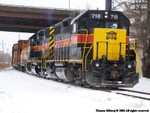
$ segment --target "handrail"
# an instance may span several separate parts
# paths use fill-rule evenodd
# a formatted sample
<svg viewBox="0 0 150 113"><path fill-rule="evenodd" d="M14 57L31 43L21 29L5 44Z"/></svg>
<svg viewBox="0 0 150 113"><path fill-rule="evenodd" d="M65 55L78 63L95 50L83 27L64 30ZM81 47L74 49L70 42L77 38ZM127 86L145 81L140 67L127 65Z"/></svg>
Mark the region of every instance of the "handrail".
<svg viewBox="0 0 150 113"><path fill-rule="evenodd" d="M136 55L136 60L137 66L136 64L137 69L136 67L136 72L140 73L141 72L140 65L140 58L135 48L135 45L131 45L135 43L130 43L131 49L133 49Z"/></svg>
<svg viewBox="0 0 150 113"><path fill-rule="evenodd" d="M88 30L86 29L81 29L78 31L85 31L86 33L86 38L84 44L83 52L82 57L82 71L84 71L84 66L85 68L84 61L85 63L84 57L86 44L88 36Z"/></svg>
<svg viewBox="0 0 150 113"><path fill-rule="evenodd" d="M108 57L108 44L114 44L114 43L109 43L111 42L108 43L108 41L100 41L98 42L97 43L97 47L96 58L98 61L98 49L99 43L106 43L106 57ZM119 56L121 56L121 52L122 44L126 44L126 45L128 44L119 42L118 45L120 45L119 52ZM116 45L116 42L115 44Z"/></svg>
<svg viewBox="0 0 150 113"><path fill-rule="evenodd" d="M87 53L85 57L85 61L86 61L87 58L94 44L92 44L90 48L89 46L89 51ZM85 66L84 70L86 71L86 62L85 62Z"/></svg>
<svg viewBox="0 0 150 113"><path fill-rule="evenodd" d="M46 56L45 52L42 56L41 63L41 68L44 68L42 69L46 68Z"/></svg>

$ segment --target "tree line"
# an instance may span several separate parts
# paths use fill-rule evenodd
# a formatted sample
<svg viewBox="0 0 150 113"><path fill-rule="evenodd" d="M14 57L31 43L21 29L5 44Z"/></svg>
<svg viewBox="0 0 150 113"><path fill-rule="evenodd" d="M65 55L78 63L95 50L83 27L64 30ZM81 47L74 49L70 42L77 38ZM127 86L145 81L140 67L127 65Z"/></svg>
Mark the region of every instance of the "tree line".
<svg viewBox="0 0 150 113"><path fill-rule="evenodd" d="M11 57L9 53L5 53L0 51L0 68L5 68L11 66Z"/></svg>
<svg viewBox="0 0 150 113"><path fill-rule="evenodd" d="M113 10L122 10L125 15L130 19L132 25L131 30L130 37L135 38L137 38L137 50L143 50L138 53L141 54L142 68L143 76L150 78L150 1L148 0L114 0L113 5Z"/></svg>

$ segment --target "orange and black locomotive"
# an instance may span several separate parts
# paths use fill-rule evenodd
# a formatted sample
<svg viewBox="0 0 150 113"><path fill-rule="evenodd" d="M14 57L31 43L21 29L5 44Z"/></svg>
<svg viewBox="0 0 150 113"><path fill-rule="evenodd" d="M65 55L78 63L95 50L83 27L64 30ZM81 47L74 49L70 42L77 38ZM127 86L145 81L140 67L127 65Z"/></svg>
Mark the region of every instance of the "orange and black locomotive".
<svg viewBox="0 0 150 113"><path fill-rule="evenodd" d="M24 64L26 71L34 73L38 75L60 80L67 82L74 82L77 84L88 84L94 87L131 87L138 83L139 74L136 69L136 53L134 48L130 46L129 36L129 32L130 22L126 16L123 13L115 11L88 10L78 14L73 15L50 27L39 31L29 38L29 48L27 53L28 55L25 65Z"/></svg>

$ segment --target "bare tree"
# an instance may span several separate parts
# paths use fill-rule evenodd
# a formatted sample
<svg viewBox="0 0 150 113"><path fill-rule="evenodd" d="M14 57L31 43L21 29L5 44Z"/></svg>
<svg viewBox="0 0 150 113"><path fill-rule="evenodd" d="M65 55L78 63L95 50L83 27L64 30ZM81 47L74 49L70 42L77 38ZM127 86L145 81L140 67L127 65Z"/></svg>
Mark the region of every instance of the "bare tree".
<svg viewBox="0 0 150 113"><path fill-rule="evenodd" d="M150 16L150 1L148 0L147 1L147 18L145 22L147 22L145 24L146 28L144 32L145 32L146 37L144 37L144 41L143 42L145 43L143 43L145 47L143 49L143 60L142 58L143 67L142 65L143 75L149 78L150 78L150 20L149 22Z"/></svg>
<svg viewBox="0 0 150 113"><path fill-rule="evenodd" d="M11 57L9 53L7 53L3 54L5 53L0 51L0 68L5 68L10 66L11 64Z"/></svg>
<svg viewBox="0 0 150 113"><path fill-rule="evenodd" d="M0 52L0 63L4 63L6 61L5 56L3 52Z"/></svg>
<svg viewBox="0 0 150 113"><path fill-rule="evenodd" d="M132 28L131 32L135 32L136 36L135 34L135 38L138 38L139 39L139 43L140 42L142 41L143 44L143 39L144 39L143 37L145 34L146 33L142 31L144 30L145 32L146 27L147 11L147 1L145 0L125 0L127 1L123 0L115 0L116 7L115 5L113 9L114 10L122 10L125 15L130 19L132 24ZM140 45L142 44L138 44Z"/></svg>
<svg viewBox="0 0 150 113"><path fill-rule="evenodd" d="M137 47L143 50L142 65L143 63L142 68L143 76L150 78L150 19L150 1L148 0L117 0L113 0L115 1L115 5L113 9L114 10L122 10L127 17L131 20L132 26L132 31L135 32L135 38L138 38Z"/></svg>

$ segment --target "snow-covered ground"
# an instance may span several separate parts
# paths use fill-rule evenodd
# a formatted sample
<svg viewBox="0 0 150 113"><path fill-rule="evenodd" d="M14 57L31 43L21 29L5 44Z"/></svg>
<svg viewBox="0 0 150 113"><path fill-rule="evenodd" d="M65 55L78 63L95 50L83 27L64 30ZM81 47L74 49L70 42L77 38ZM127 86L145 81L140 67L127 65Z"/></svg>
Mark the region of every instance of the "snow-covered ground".
<svg viewBox="0 0 150 113"><path fill-rule="evenodd" d="M0 113L90 113L103 112L99 110L103 110L107 112L110 110L114 110L117 112L122 109L125 110L149 110L150 113L150 101L142 100L115 94L112 93L95 90L83 88L76 86L72 86L72 85L55 82L56 81L47 80L26 74L18 71L12 68L8 68L10 69L1 70L0 73ZM150 92L150 80L145 78L141 78L140 83L135 86L134 89L142 90L143 91Z"/></svg>

